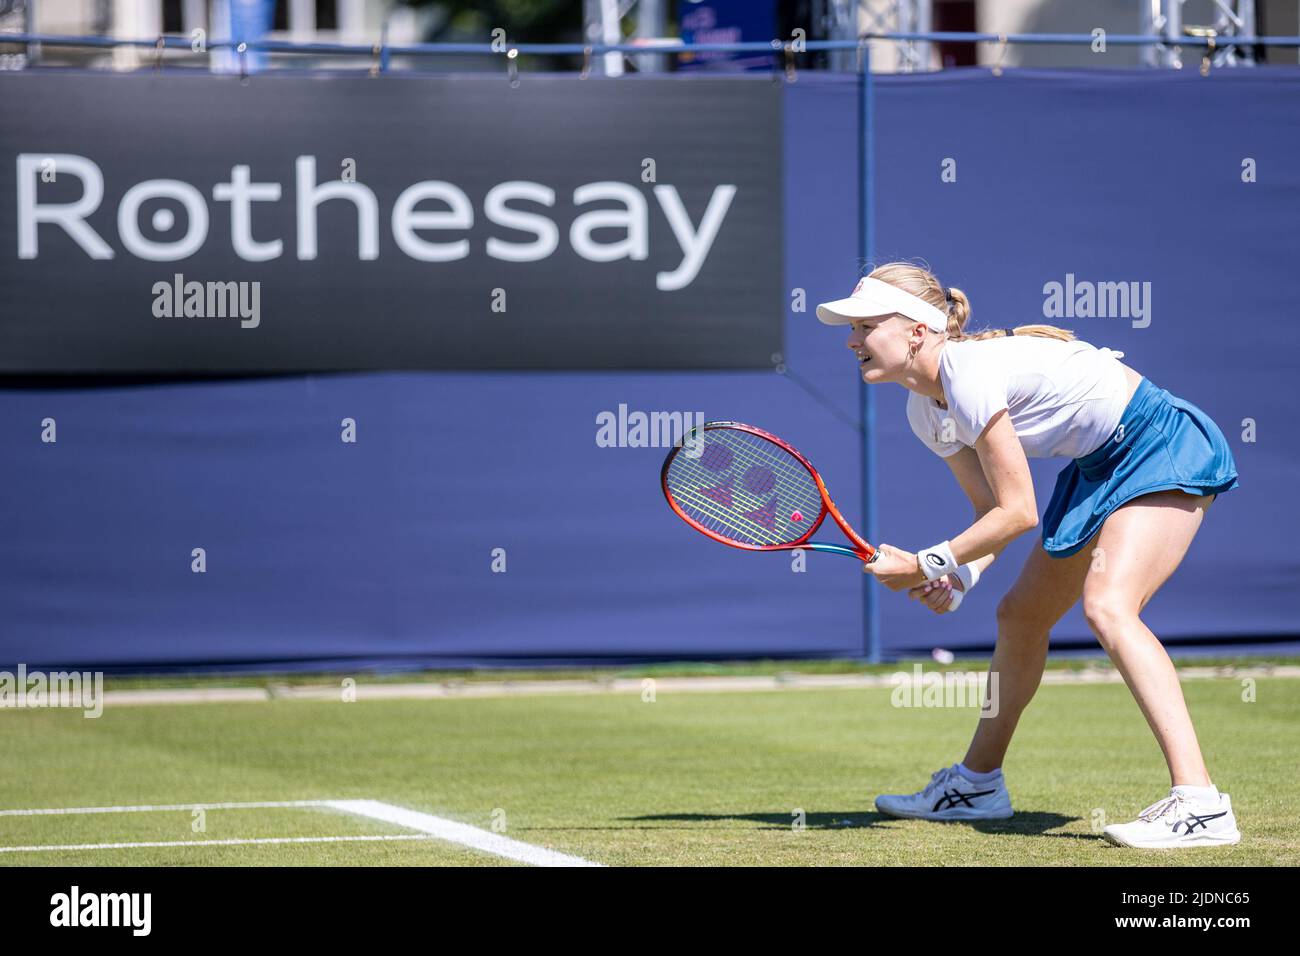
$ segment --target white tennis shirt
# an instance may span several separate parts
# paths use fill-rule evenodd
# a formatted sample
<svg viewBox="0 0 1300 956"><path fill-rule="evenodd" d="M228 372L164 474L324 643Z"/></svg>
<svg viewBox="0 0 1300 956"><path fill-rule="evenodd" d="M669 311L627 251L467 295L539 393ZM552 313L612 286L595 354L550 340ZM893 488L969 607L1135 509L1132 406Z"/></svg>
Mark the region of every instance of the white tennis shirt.
<svg viewBox="0 0 1300 956"><path fill-rule="evenodd" d="M972 447L994 415L1005 408L1028 458L1083 457L1098 449L1116 430L1126 405L1127 382L1119 353L1076 340L1065 342L1038 336L1023 335L945 343L939 357L939 375L949 408L944 410L932 399L912 391L906 409L912 429L925 445L944 458L953 455L964 446Z"/></svg>

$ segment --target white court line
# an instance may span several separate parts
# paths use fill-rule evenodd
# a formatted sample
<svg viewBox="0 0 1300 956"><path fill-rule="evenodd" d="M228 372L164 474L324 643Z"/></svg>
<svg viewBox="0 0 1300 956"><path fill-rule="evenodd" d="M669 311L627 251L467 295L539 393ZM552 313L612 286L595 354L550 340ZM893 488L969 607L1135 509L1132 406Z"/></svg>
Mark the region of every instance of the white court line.
<svg viewBox="0 0 1300 956"><path fill-rule="evenodd" d="M374 800L301 800L249 802L0 810L0 816L79 815L86 814L309 807L334 809L420 831L420 835L377 837L270 838L235 840L116 843L29 847L0 847L0 852L126 848L309 842L336 842L355 840L436 838L520 862L541 866L568 866L589 867L601 864L508 838L462 823Z"/></svg>
<svg viewBox="0 0 1300 956"><path fill-rule="evenodd" d="M92 844L0 847L0 853L139 848L170 847L215 846L311 843L325 843L402 840L429 840L434 838L426 834L402 834L395 835L277 838L256 838L209 840L139 842Z"/></svg>
<svg viewBox="0 0 1300 956"><path fill-rule="evenodd" d="M324 802L328 806L354 814L420 831L435 837L513 860L539 866L563 866L582 867L601 866L601 864L508 838L465 824L374 800L340 800Z"/></svg>

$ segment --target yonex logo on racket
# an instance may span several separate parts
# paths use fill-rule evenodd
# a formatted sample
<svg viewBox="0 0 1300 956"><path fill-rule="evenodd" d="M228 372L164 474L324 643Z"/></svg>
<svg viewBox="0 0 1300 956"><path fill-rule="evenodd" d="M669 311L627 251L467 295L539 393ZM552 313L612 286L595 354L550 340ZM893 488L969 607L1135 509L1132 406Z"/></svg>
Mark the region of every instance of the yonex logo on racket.
<svg viewBox="0 0 1300 956"><path fill-rule="evenodd" d="M800 549L838 554L867 562L877 554L874 548L857 534L836 508L818 474L809 462L791 446L770 433L738 422L709 422L700 431L703 437L703 451L694 459L683 453L685 445L669 452L661 471L662 490L672 510L691 526L712 539L742 549L762 551ZM808 540L829 515L848 540L848 545Z"/></svg>

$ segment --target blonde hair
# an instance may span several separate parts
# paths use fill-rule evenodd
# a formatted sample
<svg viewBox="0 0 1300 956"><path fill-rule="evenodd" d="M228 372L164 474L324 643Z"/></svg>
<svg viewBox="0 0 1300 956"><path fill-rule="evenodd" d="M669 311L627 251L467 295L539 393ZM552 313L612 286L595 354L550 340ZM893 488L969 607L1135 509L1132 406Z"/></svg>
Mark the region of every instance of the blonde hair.
<svg viewBox="0 0 1300 956"><path fill-rule="evenodd" d="M1018 325L1012 329L986 329L968 333L964 330L972 312L968 296L957 287L945 288L933 274L925 268L898 260L875 268L869 273L869 277L886 282L922 299L946 314L948 318L947 336L950 341L974 341L1003 337L1011 333L1069 341L1075 338L1072 331L1045 324Z"/></svg>

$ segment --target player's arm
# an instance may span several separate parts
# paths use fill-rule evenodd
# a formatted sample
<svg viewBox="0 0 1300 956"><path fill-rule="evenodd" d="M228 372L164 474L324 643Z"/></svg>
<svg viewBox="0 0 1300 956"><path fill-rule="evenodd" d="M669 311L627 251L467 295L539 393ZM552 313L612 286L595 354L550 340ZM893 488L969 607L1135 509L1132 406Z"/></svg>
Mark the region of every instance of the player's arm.
<svg viewBox="0 0 1300 956"><path fill-rule="evenodd" d="M1005 408L993 417L975 444L973 455L977 460L979 479L974 476L969 457L962 463L951 465L975 506L978 516L973 525L949 542L955 560L960 564L978 560L989 562L1014 539L1038 525L1037 511L1032 479L1027 459Z"/></svg>
<svg viewBox="0 0 1300 956"><path fill-rule="evenodd" d="M943 458L974 509L974 517L976 522L995 507L996 499L986 477L978 453L972 448L962 445L957 452ZM938 581L909 588L908 597L920 601L938 613L946 613L952 599L939 585ZM975 567L979 575L983 574L1000 553L1000 548L971 562ZM948 589L960 591L966 590L958 575L950 574L943 579Z"/></svg>
<svg viewBox="0 0 1300 956"><path fill-rule="evenodd" d="M976 509L976 519L970 527L946 543L955 568L976 561L981 571L1013 540L1037 524L1036 503L1027 460L1005 405L989 418L972 450L961 450L945 458ZM919 555L881 543L878 548L879 556L863 569L893 591L925 584L926 576L919 568Z"/></svg>
<svg viewBox="0 0 1300 956"><path fill-rule="evenodd" d="M972 448L963 446L958 452L943 459L950 469L959 485L970 501L974 510L974 515L976 522L995 507L996 499L985 475L978 453ZM982 574L991 564L1002 549L999 548L973 561Z"/></svg>

